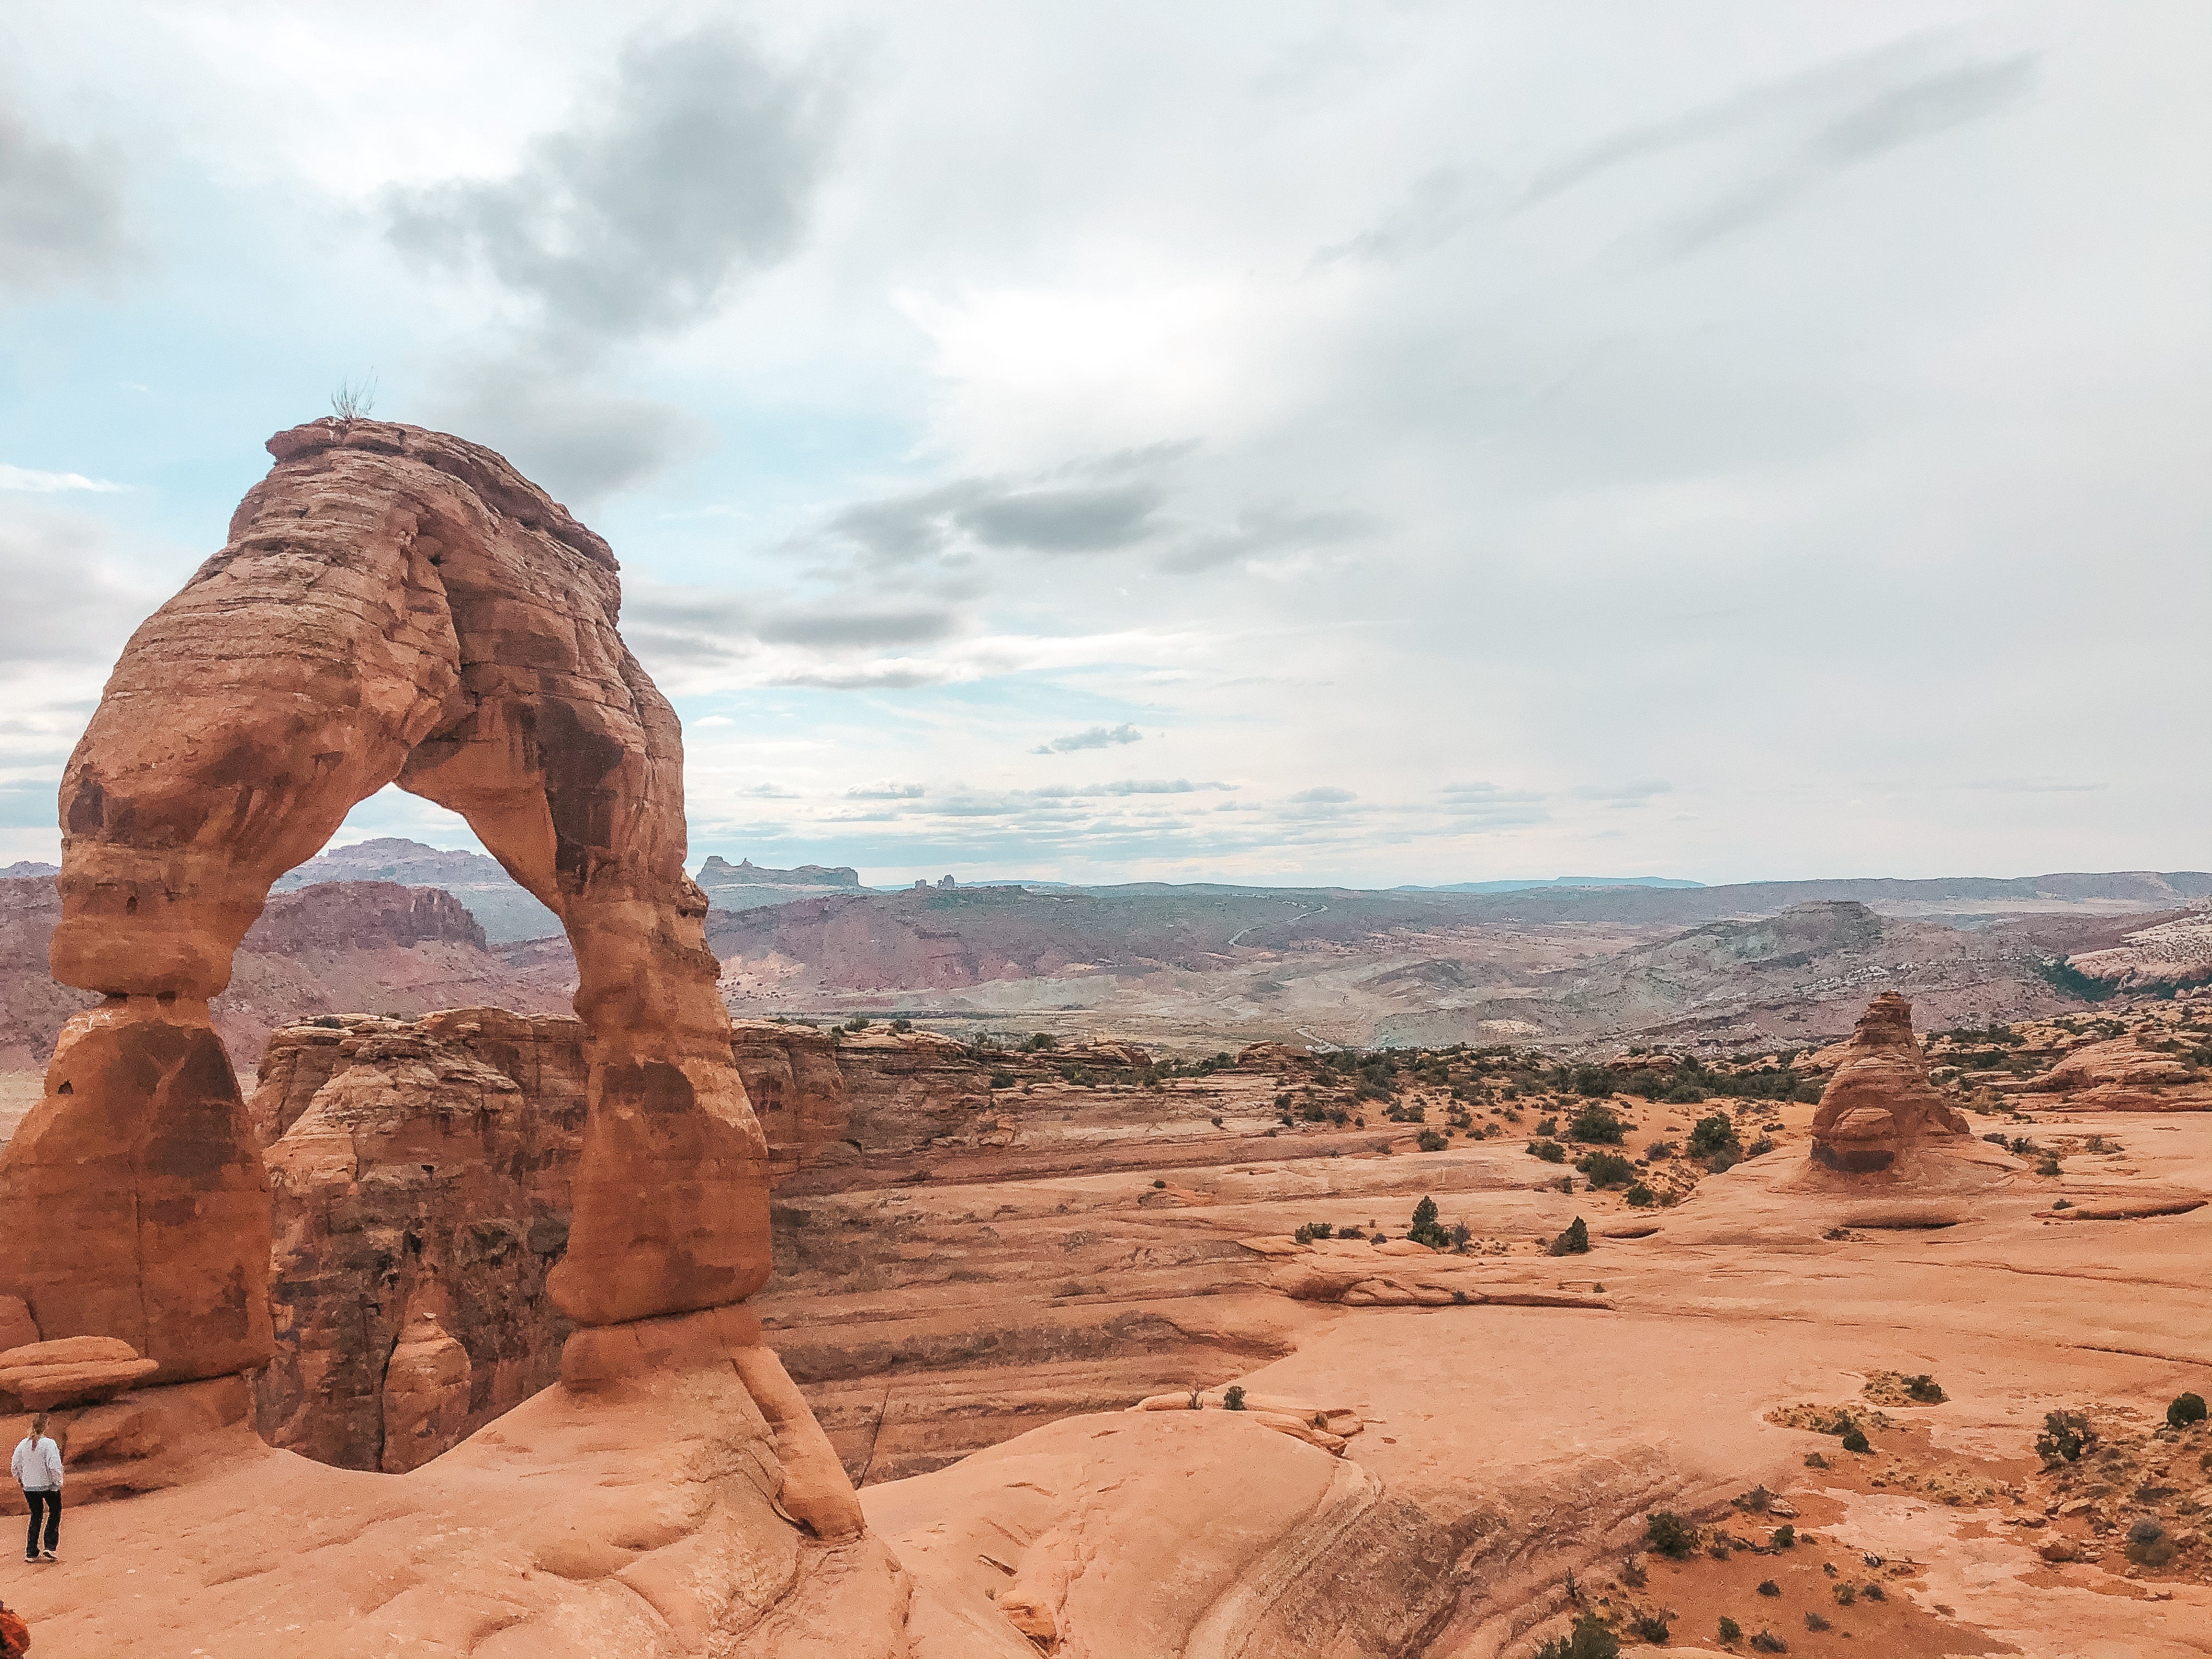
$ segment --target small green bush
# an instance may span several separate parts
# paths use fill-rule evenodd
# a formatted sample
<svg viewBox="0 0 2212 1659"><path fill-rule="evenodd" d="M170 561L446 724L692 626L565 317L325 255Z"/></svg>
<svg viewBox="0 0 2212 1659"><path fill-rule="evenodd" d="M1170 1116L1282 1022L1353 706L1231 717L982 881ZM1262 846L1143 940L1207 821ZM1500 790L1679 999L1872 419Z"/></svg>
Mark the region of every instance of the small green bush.
<svg viewBox="0 0 2212 1659"><path fill-rule="evenodd" d="M1838 1605L1849 1607L1855 1603L1857 1595L1856 1588L1848 1581L1836 1583L1832 1588L1833 1597Z"/></svg>
<svg viewBox="0 0 2212 1659"><path fill-rule="evenodd" d="M1303 1243L1319 1239L1328 1239L1333 1235L1334 1224L1327 1222L1316 1222L1303 1224L1295 1231L1294 1237L1297 1242Z"/></svg>
<svg viewBox="0 0 2212 1659"><path fill-rule="evenodd" d="M1782 1592L1774 1580L1768 1579L1761 1581L1756 1588L1756 1593L1764 1597L1778 1597Z"/></svg>
<svg viewBox="0 0 2212 1659"><path fill-rule="evenodd" d="M1689 1155L1698 1158L1710 1158L1723 1152L1741 1154L1741 1145L1732 1120L1725 1114L1717 1113L1698 1121L1692 1129L1688 1144Z"/></svg>
<svg viewBox="0 0 2212 1659"><path fill-rule="evenodd" d="M1664 1645L1668 1642L1670 1632L1668 1624L1665 1620L1652 1614L1641 1614L1634 1620L1631 1627L1633 1632L1641 1642L1654 1645Z"/></svg>
<svg viewBox="0 0 2212 1659"><path fill-rule="evenodd" d="M1732 1618L1723 1615L1718 1619L1717 1631L1718 1639L1726 1644L1731 1644L1741 1638L1741 1626Z"/></svg>
<svg viewBox="0 0 2212 1659"><path fill-rule="evenodd" d="M1425 1152L1432 1152L1445 1150L1448 1145L1447 1138L1435 1130L1424 1128L1417 1139L1418 1150Z"/></svg>
<svg viewBox="0 0 2212 1659"><path fill-rule="evenodd" d="M1816 1611L1808 1610L1803 1616L1808 1631L1815 1632L1824 1632L1832 1628L1831 1622Z"/></svg>
<svg viewBox="0 0 2212 1659"><path fill-rule="evenodd" d="M1620 1646L1619 1639L1595 1613L1585 1613L1577 1617L1571 1635L1547 1641L1535 1650L1533 1659L1619 1659Z"/></svg>
<svg viewBox="0 0 2212 1659"><path fill-rule="evenodd" d="M1608 1151L1600 1151L1588 1154L1575 1165L1587 1176L1592 1188L1625 1188L1635 1181L1636 1176L1634 1165L1620 1154Z"/></svg>
<svg viewBox="0 0 2212 1659"><path fill-rule="evenodd" d="M1432 1198L1425 1196L1416 1206L1413 1213L1407 1237L1413 1242L1437 1249L1445 1248L1449 1243L1449 1236L1437 1220L1437 1207Z"/></svg>
<svg viewBox="0 0 2212 1659"><path fill-rule="evenodd" d="M1755 1650L1764 1653L1785 1653L1789 1650L1786 1642L1765 1630L1762 1630L1751 1639L1750 1646Z"/></svg>
<svg viewBox="0 0 2212 1659"><path fill-rule="evenodd" d="M2129 1530L2124 1553L2127 1559L2136 1565L2161 1568L2171 1564L2176 1552L2174 1546L2159 1522L2147 1519L2136 1522Z"/></svg>
<svg viewBox="0 0 2212 1659"><path fill-rule="evenodd" d="M988 1085L994 1090L1006 1089L1015 1086L1016 1079L1011 1073L1000 1071L991 1073Z"/></svg>
<svg viewBox="0 0 2212 1659"><path fill-rule="evenodd" d="M2047 1467L2078 1461L2084 1452L2094 1449L2097 1443L2096 1434L2085 1417L2079 1413L2054 1412L2046 1414L2045 1431L2037 1437L2035 1449Z"/></svg>
<svg viewBox="0 0 2212 1659"><path fill-rule="evenodd" d="M1628 1205L1637 1207L1650 1207L1658 1201L1656 1193L1640 1181L1629 1187L1624 1196Z"/></svg>
<svg viewBox="0 0 2212 1659"><path fill-rule="evenodd" d="M1772 1531L1769 1546L1775 1549L1786 1549L1794 1548L1797 1540L1794 1525L1786 1523Z"/></svg>
<svg viewBox="0 0 2212 1659"><path fill-rule="evenodd" d="M1580 1107L1575 1113L1569 1129L1569 1138L1579 1143L1619 1146L1624 1141L1628 1125L1602 1102L1592 1102Z"/></svg>
<svg viewBox="0 0 2212 1659"><path fill-rule="evenodd" d="M1023 1045L1025 1048L1034 1051L1051 1049L1058 1046L1058 1038L1049 1032L1039 1031L1033 1034Z"/></svg>
<svg viewBox="0 0 2212 1659"><path fill-rule="evenodd" d="M1870 1443L1863 1432L1854 1426L1842 1437L1841 1443L1844 1450L1858 1454L1866 1454L1871 1451Z"/></svg>
<svg viewBox="0 0 2212 1659"><path fill-rule="evenodd" d="M2178 1429L2208 1419L2208 1404L2202 1396L2193 1392L2185 1392L2175 1398L2166 1408L2166 1419L2169 1427Z"/></svg>
<svg viewBox="0 0 2212 1659"><path fill-rule="evenodd" d="M905 1034L912 1031L914 1028L911 1019L901 1018L892 1019L890 1027L892 1032L898 1034Z"/></svg>
<svg viewBox="0 0 2212 1659"><path fill-rule="evenodd" d="M1948 1398L1943 1389L1927 1373L1905 1378L1907 1395L1915 1401L1926 1404L1943 1404Z"/></svg>
<svg viewBox="0 0 2212 1659"><path fill-rule="evenodd" d="M1246 1390L1240 1385L1232 1385L1225 1390L1224 1397L1224 1410L1240 1412L1245 1409Z"/></svg>
<svg viewBox="0 0 2212 1659"><path fill-rule="evenodd" d="M1542 1161L1553 1164L1564 1164L1565 1160L1565 1148L1553 1140L1540 1139L1530 1144L1527 1149L1529 1153Z"/></svg>
<svg viewBox="0 0 2212 1659"><path fill-rule="evenodd" d="M1675 1560L1686 1560L1698 1549L1697 1530L1674 1512L1661 1510L1647 1514L1647 1546L1651 1551Z"/></svg>

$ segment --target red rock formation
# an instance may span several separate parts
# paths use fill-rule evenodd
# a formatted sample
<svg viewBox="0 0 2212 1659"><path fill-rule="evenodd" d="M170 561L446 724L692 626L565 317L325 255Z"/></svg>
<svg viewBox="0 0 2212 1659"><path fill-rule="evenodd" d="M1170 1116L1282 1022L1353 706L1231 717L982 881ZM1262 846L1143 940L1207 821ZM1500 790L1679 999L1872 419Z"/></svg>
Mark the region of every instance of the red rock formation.
<svg viewBox="0 0 2212 1659"><path fill-rule="evenodd" d="M537 1014L567 1011L574 988L574 963L564 939L545 940L544 949L512 955L488 946L474 917L453 896L437 889L377 882L325 883L276 895L239 948L229 987L209 1003L212 1024L238 1065L258 1064L270 1030L313 1014L370 1009L412 1016L455 1006L495 1006ZM49 944L62 910L52 878L0 882L0 1067L43 1069L67 1018L100 999L56 983L47 969Z"/></svg>
<svg viewBox="0 0 2212 1659"><path fill-rule="evenodd" d="M398 1473L418 1466L552 1382L570 1326L546 1294L550 1271L565 1250L587 1083L580 1022L471 1008L403 1023L363 1017L279 1031L250 1115L274 1141L267 1154L274 1198L276 1353L256 1379L258 1425L269 1442L331 1464Z"/></svg>
<svg viewBox="0 0 2212 1659"><path fill-rule="evenodd" d="M1903 1150L1942 1138L1968 1136L1970 1127L1929 1083L1926 1060L1911 1028L1911 1004L1896 992L1877 994L1860 1018L1841 1063L1824 1091L1812 1125L1812 1158L1826 1167L1847 1172L1869 1172L1889 1168Z"/></svg>
<svg viewBox="0 0 2212 1659"><path fill-rule="evenodd" d="M179 1376L221 1375L266 1358L267 1195L258 1150L207 1010L276 878L321 848L355 803L392 781L463 814L509 872L562 917L578 960L591 1079L570 1243L551 1292L570 1318L604 1324L738 1301L769 1273L766 1146L744 1097L702 930L705 901L686 874L678 720L617 633L617 569L607 545L491 453L441 434L385 422L320 421L270 440L277 464L234 515L229 544L133 635L64 775L64 911L50 950L55 977L107 999L56 1054L46 1097L0 1160L0 1262L48 1334L122 1334Z"/></svg>
<svg viewBox="0 0 2212 1659"><path fill-rule="evenodd" d="M811 1027L781 1022L740 1020L732 1024L732 1052L769 1144L774 1179L778 1183L803 1168L827 1162L848 1162L858 1154L847 1140L849 1117L846 1088L839 1064L839 1044L833 1037Z"/></svg>

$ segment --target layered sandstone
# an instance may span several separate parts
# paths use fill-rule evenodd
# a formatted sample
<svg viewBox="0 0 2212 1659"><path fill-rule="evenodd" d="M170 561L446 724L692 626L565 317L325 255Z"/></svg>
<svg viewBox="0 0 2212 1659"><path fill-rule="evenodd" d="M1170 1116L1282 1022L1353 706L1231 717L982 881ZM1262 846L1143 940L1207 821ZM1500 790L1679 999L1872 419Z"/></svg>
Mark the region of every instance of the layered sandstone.
<svg viewBox="0 0 2212 1659"><path fill-rule="evenodd" d="M1968 1124L1929 1082L1927 1061L1911 1028L1911 1004L1896 992L1877 994L1860 1018L1843 1060L1826 1087L1813 1121L1813 1159L1828 1169L1863 1174L1887 1169L1910 1147L1969 1135Z"/></svg>
<svg viewBox="0 0 2212 1659"><path fill-rule="evenodd" d="M741 1300L767 1277L766 1147L743 1093L702 930L705 900L685 874L680 731L673 713L620 640L617 566L606 544L489 451L419 428L333 419L278 434L268 446L277 464L233 517L230 542L132 636L64 775L62 915L50 948L56 977L107 1000L50 1067L48 1095L0 1159L0 1260L48 1333L145 1335L152 1304L208 1310L147 1348L171 1376L212 1376L265 1358L266 1182L205 1005L229 983L233 958L277 877L324 846L354 804L392 781L462 813L507 870L561 916L575 952L590 1073L569 1247L551 1291L570 1318L604 1324ZM84 1148L173 1144L185 1123L191 1155L109 1163L112 1177L84 1183L65 1173ZM40 1255L58 1247L70 1261L49 1272Z"/></svg>
<svg viewBox="0 0 2212 1659"><path fill-rule="evenodd" d="M265 1134L274 1205L276 1352L256 1379L258 1425L268 1442L341 1467L404 1472L436 1455L552 1382L570 1323L548 1296L549 1273L566 1250L586 1100L580 1023L469 1008L407 1024L363 1017L279 1031L252 1115Z"/></svg>

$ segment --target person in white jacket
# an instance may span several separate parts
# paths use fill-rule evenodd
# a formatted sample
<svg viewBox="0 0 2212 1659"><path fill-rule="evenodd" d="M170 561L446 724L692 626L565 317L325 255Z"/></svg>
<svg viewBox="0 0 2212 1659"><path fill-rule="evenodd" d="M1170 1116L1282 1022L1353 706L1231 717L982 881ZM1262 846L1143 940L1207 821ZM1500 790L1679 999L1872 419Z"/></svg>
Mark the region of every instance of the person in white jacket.
<svg viewBox="0 0 2212 1659"><path fill-rule="evenodd" d="M58 1443L47 1435L48 1414L40 1411L33 1419L31 1433L15 1448L10 1470L24 1492L30 1515L26 1547L26 1561L57 1562L64 1478L63 1459ZM40 1547L40 1537L42 1516L45 1528L44 1546Z"/></svg>

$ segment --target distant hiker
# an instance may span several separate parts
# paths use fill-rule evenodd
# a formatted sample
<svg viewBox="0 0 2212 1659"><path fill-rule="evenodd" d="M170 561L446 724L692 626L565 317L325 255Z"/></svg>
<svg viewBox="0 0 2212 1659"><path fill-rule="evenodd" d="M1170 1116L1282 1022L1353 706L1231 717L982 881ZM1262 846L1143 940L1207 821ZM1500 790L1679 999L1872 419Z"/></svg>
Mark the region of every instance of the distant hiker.
<svg viewBox="0 0 2212 1659"><path fill-rule="evenodd" d="M26 1547L26 1561L57 1562L64 1478L63 1459L58 1446L47 1434L48 1413L40 1411L33 1419L31 1433L17 1444L11 1461L11 1472L23 1490L30 1510ZM40 1547L40 1534L42 1514L45 1526L44 1546Z"/></svg>
<svg viewBox="0 0 2212 1659"><path fill-rule="evenodd" d="M31 1645L30 1629L21 1614L0 1604L0 1659L24 1659Z"/></svg>

